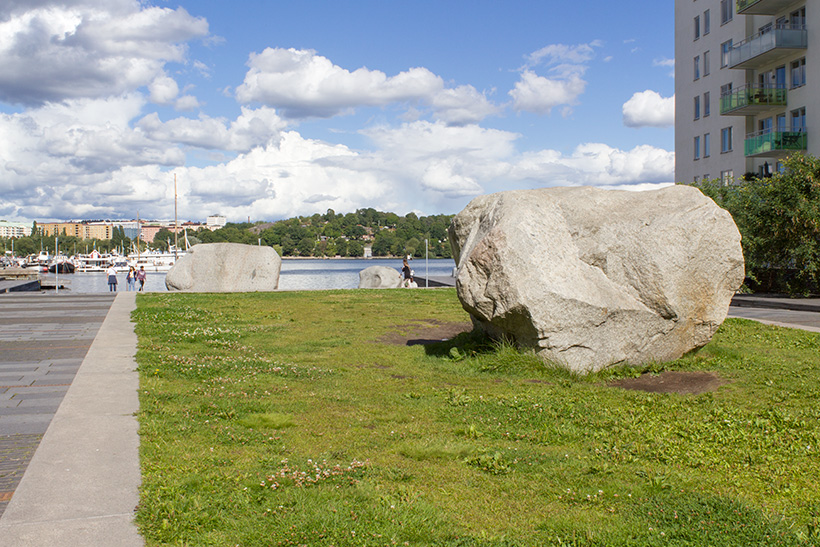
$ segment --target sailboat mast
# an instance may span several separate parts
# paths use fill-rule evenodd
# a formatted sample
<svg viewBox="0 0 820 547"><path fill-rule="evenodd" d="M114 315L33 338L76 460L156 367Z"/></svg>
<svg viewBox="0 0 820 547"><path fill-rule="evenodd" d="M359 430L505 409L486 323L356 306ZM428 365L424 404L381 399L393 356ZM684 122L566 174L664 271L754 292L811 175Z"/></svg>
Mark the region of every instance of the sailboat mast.
<svg viewBox="0 0 820 547"><path fill-rule="evenodd" d="M178 228L177 205L177 178L175 173L174 179L175 201L174 203L175 207L175 229L174 233L175 235L175 239L174 252L175 260L177 259L178 239Z"/></svg>

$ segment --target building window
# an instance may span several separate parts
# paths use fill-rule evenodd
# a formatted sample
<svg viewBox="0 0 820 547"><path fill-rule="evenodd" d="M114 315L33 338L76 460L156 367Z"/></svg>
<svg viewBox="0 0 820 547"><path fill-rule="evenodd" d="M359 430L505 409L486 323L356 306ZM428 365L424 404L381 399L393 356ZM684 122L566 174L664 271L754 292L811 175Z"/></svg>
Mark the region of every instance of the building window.
<svg viewBox="0 0 820 547"><path fill-rule="evenodd" d="M700 96L695 96L694 99L694 118L695 120L699 119L701 115L700 106Z"/></svg>
<svg viewBox="0 0 820 547"><path fill-rule="evenodd" d="M694 20L694 40L698 40L700 37L700 17L695 15Z"/></svg>
<svg viewBox="0 0 820 547"><path fill-rule="evenodd" d="M806 111L805 107L803 107L798 109L791 112L791 125L792 131L802 132L806 130Z"/></svg>
<svg viewBox="0 0 820 547"><path fill-rule="evenodd" d="M710 10L706 10L703 15L703 34L707 36L710 32Z"/></svg>
<svg viewBox="0 0 820 547"><path fill-rule="evenodd" d="M730 51L733 45L733 40L729 40L721 44L721 68L725 68L729 65L730 55Z"/></svg>
<svg viewBox="0 0 820 547"><path fill-rule="evenodd" d="M720 4L721 10L721 25L725 24L732 20L733 16L734 6L734 0L721 0Z"/></svg>
<svg viewBox="0 0 820 547"><path fill-rule="evenodd" d="M694 147L694 160L699 160L700 158L700 136L696 136L695 135L693 145L694 143L693 149Z"/></svg>
<svg viewBox="0 0 820 547"><path fill-rule="evenodd" d="M703 117L708 117L710 114L710 92L705 92L703 95Z"/></svg>
<svg viewBox="0 0 820 547"><path fill-rule="evenodd" d="M704 181L706 181L710 180L710 174L706 173L708 174L704 174L702 178L703 178Z"/></svg>
<svg viewBox="0 0 820 547"><path fill-rule="evenodd" d="M805 57L791 63L791 87L794 88L800 87L806 84L806 62Z"/></svg>
<svg viewBox="0 0 820 547"><path fill-rule="evenodd" d="M709 157L710 157L710 133L706 133L705 135L704 133L703 144L703 156L704 158Z"/></svg>
<svg viewBox="0 0 820 547"><path fill-rule="evenodd" d="M774 72L774 77L775 85L776 89L786 89L786 69L785 65L776 68Z"/></svg>
<svg viewBox="0 0 820 547"><path fill-rule="evenodd" d="M786 120L786 114L778 114L776 117L776 132L783 132L787 131Z"/></svg>
<svg viewBox="0 0 820 547"><path fill-rule="evenodd" d="M806 24L806 9L807 8L803 7L793 12L790 15L791 28L796 29L804 29Z"/></svg>
<svg viewBox="0 0 820 547"><path fill-rule="evenodd" d="M705 76L709 75L710 71L710 53L711 52L707 51L703 53L703 75Z"/></svg>
<svg viewBox="0 0 820 547"><path fill-rule="evenodd" d="M699 179L699 178L696 174L693 179L694 184L695 183L698 183Z"/></svg>
<svg viewBox="0 0 820 547"><path fill-rule="evenodd" d="M721 97L731 94L733 90L733 86L732 82L727 84L721 86Z"/></svg>
<svg viewBox="0 0 820 547"><path fill-rule="evenodd" d="M733 148L732 141L733 132L732 127L728 127L721 130L721 153L726 153L731 152Z"/></svg>
<svg viewBox="0 0 820 547"><path fill-rule="evenodd" d="M695 56L694 59L693 67L694 71L694 80L698 80L700 77L700 56Z"/></svg>
<svg viewBox="0 0 820 547"><path fill-rule="evenodd" d="M727 170L721 171L721 175L720 177L721 183L725 186L732 184L734 177L733 170Z"/></svg>

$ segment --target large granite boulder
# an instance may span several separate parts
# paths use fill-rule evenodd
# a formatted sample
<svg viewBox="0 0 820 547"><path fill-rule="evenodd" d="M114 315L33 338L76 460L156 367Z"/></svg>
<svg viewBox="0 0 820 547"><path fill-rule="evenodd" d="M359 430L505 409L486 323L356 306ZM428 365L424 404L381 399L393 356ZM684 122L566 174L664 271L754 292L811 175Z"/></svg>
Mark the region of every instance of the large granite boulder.
<svg viewBox="0 0 820 547"><path fill-rule="evenodd" d="M179 259L166 276L165 283L169 291L205 292L241 292L272 291L278 289L281 259L273 248L266 246L258 246L230 243L197 244Z"/></svg>
<svg viewBox="0 0 820 547"><path fill-rule="evenodd" d="M396 269L384 266L370 266L359 272L359 288L375 289L384 288L399 288L402 282L402 278L400 273Z"/></svg>
<svg viewBox="0 0 820 547"><path fill-rule="evenodd" d="M647 192L611 191L587 187L511 191L477 197L451 221L450 239L458 270L456 282L458 296L475 323L492 336L510 338L523 346L534 348L544 359L586 374L615 364L640 364L673 360L707 343L724 320L732 297L744 279L744 264L739 233L730 215L692 186L675 186Z"/></svg>

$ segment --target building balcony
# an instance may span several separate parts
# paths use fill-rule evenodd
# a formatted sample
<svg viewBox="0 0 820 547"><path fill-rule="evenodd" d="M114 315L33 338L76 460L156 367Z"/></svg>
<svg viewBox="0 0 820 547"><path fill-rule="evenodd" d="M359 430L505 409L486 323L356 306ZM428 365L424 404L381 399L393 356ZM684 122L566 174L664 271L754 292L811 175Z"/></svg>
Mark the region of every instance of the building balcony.
<svg viewBox="0 0 820 547"><path fill-rule="evenodd" d="M794 0L737 0L736 5L738 14L747 15L776 15L795 2Z"/></svg>
<svg viewBox="0 0 820 547"><path fill-rule="evenodd" d="M806 49L808 32L804 25L788 25L779 25L761 32L741 42L732 48L729 53L729 67L735 69L756 69L790 56L796 51Z"/></svg>
<svg viewBox="0 0 820 547"><path fill-rule="evenodd" d="M735 115L739 116L754 115L766 112L774 108L785 106L787 102L787 90L783 87L777 87L753 85L748 85L720 97L720 115Z"/></svg>
<svg viewBox="0 0 820 547"><path fill-rule="evenodd" d="M744 144L744 151L745 157L766 157L783 158L795 152L807 150L807 133L805 129L801 131L764 131L747 135Z"/></svg>

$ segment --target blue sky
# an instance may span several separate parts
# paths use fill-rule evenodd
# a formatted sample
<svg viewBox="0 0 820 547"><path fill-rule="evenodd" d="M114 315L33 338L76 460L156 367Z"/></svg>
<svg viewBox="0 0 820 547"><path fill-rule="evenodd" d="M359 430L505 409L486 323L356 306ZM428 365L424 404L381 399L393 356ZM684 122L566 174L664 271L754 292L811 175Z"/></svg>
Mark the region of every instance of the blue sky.
<svg viewBox="0 0 820 547"><path fill-rule="evenodd" d="M178 183L180 217L194 221L219 212L232 220L272 220L333 209L344 213L364 206L406 214L458 213L475 195L512 189L570 185L642 189L673 181L673 4L666 2L584 2L577 7L562 1L285 2L204 0L179 2L119 0L9 0L0 4L0 218L10 220L55 220L93 218L172 218L175 175Z"/></svg>

